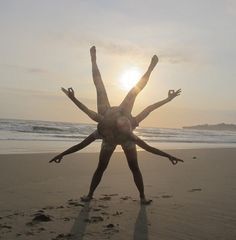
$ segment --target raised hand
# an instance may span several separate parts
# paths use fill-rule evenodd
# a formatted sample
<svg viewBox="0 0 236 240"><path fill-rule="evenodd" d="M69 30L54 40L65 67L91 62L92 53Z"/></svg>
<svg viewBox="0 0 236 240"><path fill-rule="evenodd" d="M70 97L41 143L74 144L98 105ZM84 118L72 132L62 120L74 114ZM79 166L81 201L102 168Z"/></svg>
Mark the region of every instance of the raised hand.
<svg viewBox="0 0 236 240"><path fill-rule="evenodd" d="M168 99L171 100L176 97L180 95L181 91L181 89L176 90L178 91L173 90L169 90L168 93Z"/></svg>
<svg viewBox="0 0 236 240"><path fill-rule="evenodd" d="M74 98L75 97L73 88L68 88L68 90L66 90L66 89L62 87L61 90L70 98Z"/></svg>
<svg viewBox="0 0 236 240"><path fill-rule="evenodd" d="M173 156L170 156L169 159L173 165L175 165L179 162L184 162L184 161Z"/></svg>
<svg viewBox="0 0 236 240"><path fill-rule="evenodd" d="M60 153L59 155L55 156L52 160L49 161L49 163L55 162L56 163L60 163L63 157Z"/></svg>

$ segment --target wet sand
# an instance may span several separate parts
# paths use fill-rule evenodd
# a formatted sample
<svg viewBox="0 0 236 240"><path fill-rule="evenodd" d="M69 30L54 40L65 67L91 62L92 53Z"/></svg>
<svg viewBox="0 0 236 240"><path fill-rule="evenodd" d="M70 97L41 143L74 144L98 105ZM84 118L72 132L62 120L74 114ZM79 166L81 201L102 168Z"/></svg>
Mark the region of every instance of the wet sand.
<svg viewBox="0 0 236 240"><path fill-rule="evenodd" d="M168 152L185 160L184 164L172 165L167 159L144 152L138 152L140 168L143 174L147 198L154 200L150 206L140 206L137 191L123 153L115 152L93 199L88 205L79 201L81 196L87 193L91 178L97 164L98 158L98 153L79 153L65 157L61 164L49 164L48 162L54 154L18 154L0 155L0 239L8 240L17 239L140 239L148 240L153 239L202 239L236 239L236 212L235 208L236 196L236 148L220 149L207 149L169 150Z"/></svg>

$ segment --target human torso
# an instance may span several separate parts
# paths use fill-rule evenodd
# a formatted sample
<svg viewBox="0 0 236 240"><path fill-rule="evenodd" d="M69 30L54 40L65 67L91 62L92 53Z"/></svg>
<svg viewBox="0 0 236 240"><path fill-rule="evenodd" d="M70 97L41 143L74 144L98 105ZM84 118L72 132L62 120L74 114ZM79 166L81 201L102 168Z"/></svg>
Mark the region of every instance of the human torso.
<svg viewBox="0 0 236 240"><path fill-rule="evenodd" d="M124 117L126 117L127 120L131 126L132 130L137 127L137 124L135 120L130 113L125 112L121 107L117 106L118 107L112 107L107 110L104 115L104 119L99 123L97 127L99 133L105 141L116 144L121 144L121 145L130 140L129 139L130 134L128 133L121 132L117 126L117 122L119 118Z"/></svg>

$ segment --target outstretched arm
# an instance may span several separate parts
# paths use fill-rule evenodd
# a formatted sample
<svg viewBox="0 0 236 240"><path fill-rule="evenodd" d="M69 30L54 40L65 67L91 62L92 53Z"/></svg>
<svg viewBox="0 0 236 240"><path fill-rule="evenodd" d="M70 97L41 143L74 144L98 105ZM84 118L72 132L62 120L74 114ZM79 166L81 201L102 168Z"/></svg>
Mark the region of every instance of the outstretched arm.
<svg viewBox="0 0 236 240"><path fill-rule="evenodd" d="M72 88L68 88L68 90L64 89L66 88L61 88L61 89L75 104L77 106L93 120L97 122L100 122L103 118L103 116L93 111L88 108L81 102L76 98L74 94L74 90Z"/></svg>
<svg viewBox="0 0 236 240"><path fill-rule="evenodd" d="M76 145L75 145L63 152L56 156L51 160L49 161L50 163L53 162L60 163L60 162L64 156L75 152L80 150L84 148L94 141L99 138L99 134L98 134L97 130L96 130L80 143Z"/></svg>
<svg viewBox="0 0 236 240"><path fill-rule="evenodd" d="M149 145L142 140L138 137L135 135L133 135L132 138L138 146L149 152L165 157L167 157L174 165L178 163L179 162L184 162L184 161L173 156L167 153L160 150Z"/></svg>
<svg viewBox="0 0 236 240"><path fill-rule="evenodd" d="M181 89L180 89L176 91L172 90L169 90L168 95L169 96L165 99L161 101L148 106L149 107L147 107L140 113L135 117L135 121L136 119L137 123L139 123L147 117L151 112L165 104L169 102L176 97L180 95L181 91Z"/></svg>

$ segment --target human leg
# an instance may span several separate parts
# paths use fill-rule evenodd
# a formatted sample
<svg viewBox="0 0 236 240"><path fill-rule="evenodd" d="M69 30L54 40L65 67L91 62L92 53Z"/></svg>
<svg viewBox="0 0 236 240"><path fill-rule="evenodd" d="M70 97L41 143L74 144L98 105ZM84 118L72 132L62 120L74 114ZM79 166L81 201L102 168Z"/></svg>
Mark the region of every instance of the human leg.
<svg viewBox="0 0 236 240"><path fill-rule="evenodd" d="M100 72L97 65L96 58L96 50L95 46L94 46L90 48L90 52L92 65L92 74L94 83L96 88L97 96L97 105L98 113L103 115L107 109L108 108L110 107L109 101L107 95L104 84L103 83Z"/></svg>
<svg viewBox="0 0 236 240"><path fill-rule="evenodd" d="M134 143L130 143L128 147L127 145L122 145L122 147L126 156L129 167L133 175L134 181L138 190L140 195L140 199L142 204L150 204L151 202L151 200L147 200L144 193L144 187L142 175L140 170L139 167L137 159L137 153L136 146Z"/></svg>
<svg viewBox="0 0 236 240"><path fill-rule="evenodd" d="M129 113L131 112L134 104L135 99L138 94L146 85L153 70L158 62L158 58L155 54L152 58L152 59L147 71L146 72L138 82L129 92L125 98L120 105L123 109Z"/></svg>
<svg viewBox="0 0 236 240"><path fill-rule="evenodd" d="M87 196L81 198L82 201L90 201L92 198L95 190L99 184L101 180L103 174L108 165L110 158L116 147L116 145L113 145L106 143L103 142L101 149L99 158L99 162L97 168L94 173L90 186L90 188L89 192Z"/></svg>

